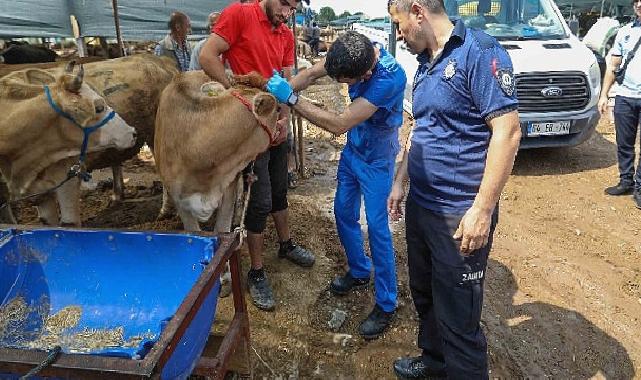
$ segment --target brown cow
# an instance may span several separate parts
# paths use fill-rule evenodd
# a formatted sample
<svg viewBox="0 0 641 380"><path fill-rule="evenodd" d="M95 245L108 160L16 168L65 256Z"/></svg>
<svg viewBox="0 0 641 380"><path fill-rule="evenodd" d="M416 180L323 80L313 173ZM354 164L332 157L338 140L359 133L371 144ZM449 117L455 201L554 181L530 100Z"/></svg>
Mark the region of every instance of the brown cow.
<svg viewBox="0 0 641 380"><path fill-rule="evenodd" d="M137 154L145 142L153 149L155 119L161 92L178 72L174 60L147 54L142 54L127 57L92 63L85 65L86 73L86 82L95 90L104 97L107 102L127 123L135 128L137 133L137 142L132 148L122 151L118 151L111 149L101 153L89 156L87 167L91 170L112 167L114 176L114 198L117 202L122 200L124 191L121 163L133 157Z"/></svg>
<svg viewBox="0 0 641 380"><path fill-rule="evenodd" d="M167 212L167 205L171 197L186 230L195 231L200 230L199 222L207 221L217 209L214 231L218 233L230 231L235 210L243 208L236 203L242 187L242 170L259 154L266 150L277 134L278 103L272 95L257 89L240 85L227 91L218 82L212 82L203 71L193 71L177 75L163 92L157 114L154 155L157 168L164 186L163 210ZM263 77L250 75L246 77L236 77L237 82L261 88L266 84ZM221 296L227 296L231 290L230 283L231 277L228 265L226 271L221 277Z"/></svg>
<svg viewBox="0 0 641 380"><path fill-rule="evenodd" d="M174 202L186 230L199 230L199 222L207 221L218 208L215 227L216 232L229 232L241 172L256 156L268 148L277 130L278 104L273 96L258 89L240 86L226 91L218 82L212 82L202 70L178 74L162 93L156 120L155 148L154 153L157 169L168 194Z"/></svg>
<svg viewBox="0 0 641 380"><path fill-rule="evenodd" d="M0 130L0 173L4 176L10 195L14 199L48 190L65 181L69 167L76 161L80 153L84 133L89 126L104 125L89 135L88 152L97 152L109 148L126 149L135 144L135 130L126 124L124 120L115 114L102 98L83 81L83 68L73 75L74 64L72 62L58 78L43 70L31 69L14 72L0 79ZM80 225L80 217L77 199L78 180L74 179L66 182L54 192L61 210L59 215L53 195L42 196L39 201L39 215L46 224L57 225L61 219L64 224ZM47 90L51 96L48 100Z"/></svg>
<svg viewBox="0 0 641 380"><path fill-rule="evenodd" d="M114 198L117 202L123 199L123 180L121 163L135 156L139 151L141 146L146 143L153 147L155 116L161 92L177 72L174 61L148 54L139 55L106 61L94 62L84 65L85 73L84 82L104 98L108 105L112 107L127 123L135 128L137 133L136 145L124 150L110 149L88 155L87 166L89 170L112 167L114 176ZM64 198L70 200L74 199L74 207L78 208L79 196L79 191L76 187L67 186L59 192L66 192ZM0 222L7 222L13 220L6 208L0 211ZM47 72L54 74L57 69L49 68ZM70 166L69 162L57 163L63 166ZM0 193L0 205L2 196Z"/></svg>

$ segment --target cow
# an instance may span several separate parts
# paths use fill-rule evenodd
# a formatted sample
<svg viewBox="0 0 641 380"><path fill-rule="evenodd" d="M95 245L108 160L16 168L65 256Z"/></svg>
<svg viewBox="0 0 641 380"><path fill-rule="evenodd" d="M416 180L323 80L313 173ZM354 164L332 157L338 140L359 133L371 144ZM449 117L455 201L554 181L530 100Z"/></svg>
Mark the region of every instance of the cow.
<svg viewBox="0 0 641 380"><path fill-rule="evenodd" d="M247 86L238 85L226 91L219 83L211 81L202 70L178 74L162 93L157 115L154 154L156 168L167 193L173 202L186 230L195 231L200 230L199 222L207 221L219 207L214 228L215 232L228 232L231 227L231 219L241 171L259 154L267 149L277 132L278 103L273 96L261 90Z"/></svg>
<svg viewBox="0 0 641 380"><path fill-rule="evenodd" d="M55 62L58 57L55 51L44 47L34 46L26 44L17 44L13 43L6 49L0 53L0 62L8 64L42 63L43 62Z"/></svg>
<svg viewBox="0 0 641 380"><path fill-rule="evenodd" d="M239 85L227 90L219 83L211 81L203 71L192 71L177 75L163 92L157 112L154 156L157 169L164 187L163 211L171 197L185 230L200 231L200 222L208 221L217 209L214 233L230 232L233 222L244 210L238 198L243 186L241 171L259 154L268 149L277 134L278 103L272 95L255 88ZM230 294L230 274L228 265L226 271L221 277L222 282L221 297ZM261 88L266 83L261 77L256 81L250 76L244 81L242 77L236 77L237 81Z"/></svg>
<svg viewBox="0 0 641 380"><path fill-rule="evenodd" d="M124 189L121 163L135 156L139 151L141 146L146 143L153 148L154 134L154 126L157 108L161 92L174 76L178 72L173 61L169 59L147 54L143 54L122 58L97 62L92 62L83 66L85 70L84 82L105 99L108 105L114 109L127 123L135 128L137 133L136 145L124 150L110 149L88 155L87 162L88 171L111 167L114 175L114 201L122 201L124 197ZM79 189L66 187L62 191L67 192L66 199L75 199L76 208L79 201ZM0 210L0 221L9 219L8 212ZM57 69L49 67L48 72L54 74Z"/></svg>
<svg viewBox="0 0 641 380"><path fill-rule="evenodd" d="M83 147L83 137L87 138L86 152L91 153L102 151L109 148L124 149L132 147L136 142L135 129L118 116L99 94L84 83L84 71L82 67L74 73L74 63L70 62L62 73L56 77L49 72L37 69L29 69L14 72L0 79L0 109L4 110L0 115L0 174L4 177L11 199L20 199L30 195L43 193L37 200L39 217L46 225L80 225L80 216L78 202L79 179L68 175L70 166L77 162ZM55 188L53 193L48 192Z"/></svg>
<svg viewBox="0 0 641 380"><path fill-rule="evenodd" d="M148 143L153 153L155 119L161 92L178 72L174 61L164 57L159 57L149 54L142 54L132 56L92 63L85 65L86 71L86 82L95 90L104 97L106 101L127 123L135 128L137 132L137 142L132 148L122 151L111 149L88 157L88 169L93 170L111 167L113 171L114 181L114 194L113 199L118 202L124 200L124 189L122 169L121 163L133 157L137 154L144 143Z"/></svg>

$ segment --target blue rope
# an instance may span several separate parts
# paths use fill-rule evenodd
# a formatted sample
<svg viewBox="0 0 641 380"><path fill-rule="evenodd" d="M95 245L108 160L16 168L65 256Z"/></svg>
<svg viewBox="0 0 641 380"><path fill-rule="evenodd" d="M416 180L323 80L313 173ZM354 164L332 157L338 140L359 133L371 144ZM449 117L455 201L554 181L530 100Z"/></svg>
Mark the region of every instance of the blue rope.
<svg viewBox="0 0 641 380"><path fill-rule="evenodd" d="M72 116L62 110L54 101L51 95L50 88L46 85L44 87L45 94L48 102L51 107L56 113L70 121L81 129L83 133L83 140L80 153L79 164L82 165L86 158L89 138L90 134L94 132L105 125L115 117L115 111L112 110L106 117L96 124L92 126L88 127L84 127L77 122Z"/></svg>

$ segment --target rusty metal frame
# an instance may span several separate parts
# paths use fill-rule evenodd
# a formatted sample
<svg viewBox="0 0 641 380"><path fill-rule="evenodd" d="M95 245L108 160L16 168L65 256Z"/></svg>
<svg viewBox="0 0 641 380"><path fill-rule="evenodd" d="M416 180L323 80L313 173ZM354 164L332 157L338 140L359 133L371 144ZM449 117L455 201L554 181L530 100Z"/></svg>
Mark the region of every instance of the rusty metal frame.
<svg viewBox="0 0 641 380"><path fill-rule="evenodd" d="M195 373L218 379L224 378L231 356L241 343L245 349L246 356L248 356L249 340L249 320L240 280L239 255L241 233L237 231L219 236L219 245L211 261L205 268L194 285L181 304L148 355L142 360L81 354L60 354L56 362L41 371L38 375L74 379L159 379L162 370L188 327L224 269L226 261L230 261L235 314L224 340L215 358L200 358ZM41 351L6 348L0 348L0 372L24 374L42 362L49 354ZM17 225L4 225L0 224L0 228L14 229L15 231L41 229L46 227ZM207 232L188 233L211 237ZM86 231L107 230L94 228L89 229L75 228ZM137 231L144 233L158 233L161 231ZM110 230L118 232L130 230ZM163 234L171 234L175 232L163 232Z"/></svg>

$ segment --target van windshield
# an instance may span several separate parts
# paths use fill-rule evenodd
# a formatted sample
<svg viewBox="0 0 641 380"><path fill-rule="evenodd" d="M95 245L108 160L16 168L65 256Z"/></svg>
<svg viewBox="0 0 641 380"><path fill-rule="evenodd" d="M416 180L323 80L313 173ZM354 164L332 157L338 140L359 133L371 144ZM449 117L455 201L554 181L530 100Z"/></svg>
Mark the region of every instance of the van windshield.
<svg viewBox="0 0 641 380"><path fill-rule="evenodd" d="M558 16L554 10L551 0L445 0L446 10L451 19L462 19L467 27L482 30L500 40L551 39L562 39L568 37Z"/></svg>

